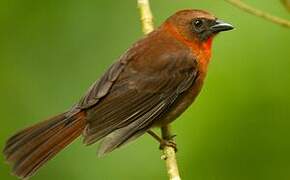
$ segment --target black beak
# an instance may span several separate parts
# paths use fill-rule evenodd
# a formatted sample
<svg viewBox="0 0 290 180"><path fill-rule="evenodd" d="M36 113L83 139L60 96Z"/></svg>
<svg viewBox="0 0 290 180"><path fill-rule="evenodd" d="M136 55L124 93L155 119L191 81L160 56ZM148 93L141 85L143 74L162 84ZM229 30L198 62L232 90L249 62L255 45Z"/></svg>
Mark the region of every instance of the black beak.
<svg viewBox="0 0 290 180"><path fill-rule="evenodd" d="M234 29L234 27L230 24L222 21L218 19L217 20L216 19L214 23L210 28L210 30L214 33L216 33L224 31L228 31Z"/></svg>

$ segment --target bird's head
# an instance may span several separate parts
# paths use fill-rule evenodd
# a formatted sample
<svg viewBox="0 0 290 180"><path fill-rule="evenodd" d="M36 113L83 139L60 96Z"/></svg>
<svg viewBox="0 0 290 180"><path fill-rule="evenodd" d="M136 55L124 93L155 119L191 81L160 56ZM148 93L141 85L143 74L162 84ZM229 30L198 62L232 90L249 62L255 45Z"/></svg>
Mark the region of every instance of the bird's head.
<svg viewBox="0 0 290 180"><path fill-rule="evenodd" d="M225 31L232 30L233 26L227 23L220 20L211 14L205 11L201 10L193 10L189 9L187 10L182 10L177 12L166 20L165 25L167 29L173 33L176 38L180 39L186 43L197 45L202 45L206 47L210 48L213 37L220 32Z"/></svg>

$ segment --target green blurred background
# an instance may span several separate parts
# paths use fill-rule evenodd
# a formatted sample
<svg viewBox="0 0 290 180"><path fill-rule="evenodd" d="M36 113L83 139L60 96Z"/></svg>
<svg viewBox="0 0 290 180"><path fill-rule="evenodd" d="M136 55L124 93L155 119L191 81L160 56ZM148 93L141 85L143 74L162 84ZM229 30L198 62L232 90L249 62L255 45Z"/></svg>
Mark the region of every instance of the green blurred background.
<svg viewBox="0 0 290 180"><path fill-rule="evenodd" d="M197 101L173 125L179 147L178 160L183 180L290 180L290 32L286 29L240 11L223 1L207 0L151 0L157 26L173 12L186 8L199 8L208 10L236 26L236 30L219 35L215 40L213 56L205 86ZM45 0L41 1L23 0L0 0L0 94L1 102L0 148L2 149L7 138L19 129L67 109L81 97L92 82L96 80L112 62L116 60L131 44L142 36L138 13L135 0L118 1L100 0ZM31 179L38 180L84 180L95 179L105 180L150 179L159 180L167 178L164 163L160 158L161 154L155 141L146 135L137 141L100 159L96 155L97 144L86 148L79 139L45 166ZM258 0L254 1L244 0L254 6L285 18L290 17L278 0ZM10 169L4 162L2 154L0 160L0 180L16 180L17 178L10 175Z"/></svg>

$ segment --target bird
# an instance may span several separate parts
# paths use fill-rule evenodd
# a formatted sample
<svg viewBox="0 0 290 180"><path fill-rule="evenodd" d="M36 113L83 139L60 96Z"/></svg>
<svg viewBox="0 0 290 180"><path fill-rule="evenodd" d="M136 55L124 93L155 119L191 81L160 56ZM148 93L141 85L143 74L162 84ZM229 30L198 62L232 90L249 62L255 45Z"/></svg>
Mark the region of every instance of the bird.
<svg viewBox="0 0 290 180"><path fill-rule="evenodd" d="M12 167L12 173L22 179L29 179L41 167L77 138L82 135L84 145L90 145L102 140L98 152L102 156L143 135L153 128L166 126L176 119L191 105L200 91L207 73L208 65L210 61L213 38L220 32L232 30L234 26L217 18L210 13L203 10L191 9L185 9L175 13L168 18L156 29L136 42L107 69L100 79L95 82L78 102L64 112L20 131L7 140L3 152L6 160Z"/></svg>

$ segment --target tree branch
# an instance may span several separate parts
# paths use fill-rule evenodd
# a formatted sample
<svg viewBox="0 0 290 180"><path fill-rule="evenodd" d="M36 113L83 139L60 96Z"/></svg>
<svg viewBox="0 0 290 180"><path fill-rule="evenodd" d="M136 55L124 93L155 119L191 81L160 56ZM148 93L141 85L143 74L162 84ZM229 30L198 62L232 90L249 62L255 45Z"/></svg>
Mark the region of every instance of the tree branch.
<svg viewBox="0 0 290 180"><path fill-rule="evenodd" d="M141 20L143 33L146 34L147 34L154 30L153 21L153 17L150 6L149 1L150 0L137 0L138 4L138 7L140 11Z"/></svg>
<svg viewBox="0 0 290 180"><path fill-rule="evenodd" d="M163 150L164 155L162 157L166 162L167 172L170 180L181 180L179 173L176 157L175 150L173 147L169 146L165 146ZM162 139L166 141L172 140L172 134L171 134L169 125L162 127L161 130L162 135Z"/></svg>
<svg viewBox="0 0 290 180"><path fill-rule="evenodd" d="M239 8L244 11L254 15L262 18L271 22L275 23L284 27L290 28L290 21L272 15L250 6L246 4L240 0L224 0L227 2Z"/></svg>
<svg viewBox="0 0 290 180"><path fill-rule="evenodd" d="M161 158L165 160L166 164L167 172L168 175L170 180L181 180L180 176L179 175L178 167L176 159L175 150L173 147L169 146L165 146L163 149L163 154ZM142 28L144 34L147 34L154 30L153 23L153 19L152 12L151 12L149 0L137 0L141 18ZM171 140L172 135L171 134L169 128L169 126L164 126L166 127L162 127L162 139L166 141Z"/></svg>

